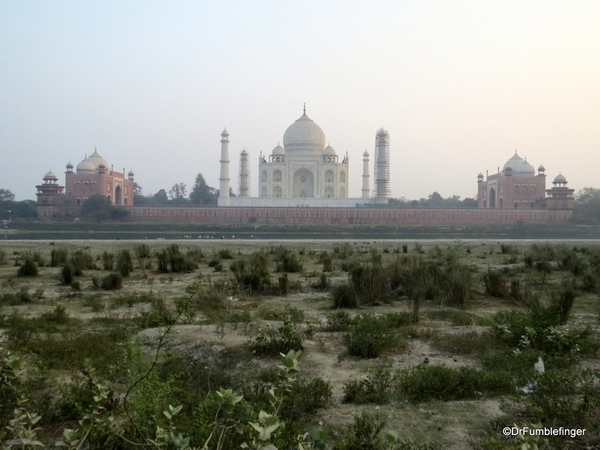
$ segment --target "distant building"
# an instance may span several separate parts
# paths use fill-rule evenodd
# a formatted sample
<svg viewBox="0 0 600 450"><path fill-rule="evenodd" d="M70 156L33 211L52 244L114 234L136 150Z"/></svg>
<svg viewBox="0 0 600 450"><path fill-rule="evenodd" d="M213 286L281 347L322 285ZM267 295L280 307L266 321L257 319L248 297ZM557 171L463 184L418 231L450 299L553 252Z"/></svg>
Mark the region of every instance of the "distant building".
<svg viewBox="0 0 600 450"><path fill-rule="evenodd" d="M520 157L516 151L514 155L507 161L498 173L484 177L481 172L478 176L478 208L487 209L573 209L573 190L566 187L567 181L564 176L559 175L553 180L554 187L546 190L546 177L544 165L539 166L536 175L534 167L527 160Z"/></svg>
<svg viewBox="0 0 600 450"><path fill-rule="evenodd" d="M225 129L221 135L221 168L219 206L276 207L298 206L315 207L351 207L370 203L369 170L369 154L365 152L363 160L363 181L362 198L349 198L349 158L347 152L340 158L334 148L326 142L325 134L321 128L307 116L305 108L303 115L287 128L283 137L283 146L279 144L267 155L260 154L258 169L258 187L259 197L249 197L248 191L249 170L247 166L248 153L244 150L241 155L240 168L240 197L229 197L229 133ZM387 159L382 157L380 163L381 178L390 173L388 167L386 171L382 166L389 165L389 136L385 130L380 130L378 134L385 133L387 140ZM389 182L389 175L387 180L378 180L387 190Z"/></svg>
<svg viewBox="0 0 600 450"><path fill-rule="evenodd" d="M116 172L98 152L94 151L92 155L83 159L76 167L74 172L74 166L69 162L66 167L65 178L65 186L59 185L57 176L50 170L43 178L44 183L37 186L38 218L73 217L79 216L81 212L80 208L89 197L96 195L102 195L107 197L113 205L126 206L133 206L134 200L134 174L131 170L126 177L124 168L122 172Z"/></svg>
<svg viewBox="0 0 600 450"><path fill-rule="evenodd" d="M76 171L73 171L73 165L69 162L66 167L65 180L65 193L72 196L75 200L76 205L82 205L85 200L94 195L102 195L110 199L113 205L124 206L133 206L134 173L131 170L126 177L124 168L122 172L114 171L107 161L95 150L92 155L83 159L76 167Z"/></svg>

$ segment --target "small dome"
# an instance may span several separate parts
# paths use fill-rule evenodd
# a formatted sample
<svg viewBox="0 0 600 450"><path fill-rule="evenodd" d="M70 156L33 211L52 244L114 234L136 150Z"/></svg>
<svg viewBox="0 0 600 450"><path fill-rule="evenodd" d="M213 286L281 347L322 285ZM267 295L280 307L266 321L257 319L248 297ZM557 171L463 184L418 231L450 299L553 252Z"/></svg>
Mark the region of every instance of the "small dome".
<svg viewBox="0 0 600 450"><path fill-rule="evenodd" d="M518 175L535 175L535 170L533 166L525 160L522 163L515 168L515 173Z"/></svg>
<svg viewBox="0 0 600 450"><path fill-rule="evenodd" d="M367 150L366 149L363 155L364 157L368 157L370 156Z"/></svg>
<svg viewBox="0 0 600 450"><path fill-rule="evenodd" d="M545 171L545 167L542 165L541 164L538 168L539 173L540 172L544 172Z"/></svg>
<svg viewBox="0 0 600 450"><path fill-rule="evenodd" d="M524 161L515 151L515 154L504 164L503 169L505 169L508 167L512 168L514 172L514 170Z"/></svg>
<svg viewBox="0 0 600 450"><path fill-rule="evenodd" d="M74 167L72 163L69 161L69 163L65 166L69 169L72 169Z"/></svg>
<svg viewBox="0 0 600 450"><path fill-rule="evenodd" d="M128 174L130 176L131 176L135 175L133 171L134 170L130 170Z"/></svg>
<svg viewBox="0 0 600 450"><path fill-rule="evenodd" d="M300 154L311 155L320 154L325 146L325 135L321 128L304 113L302 116L289 126L284 135L283 142L286 152L296 152Z"/></svg>
<svg viewBox="0 0 600 450"><path fill-rule="evenodd" d="M335 150L329 145L323 150L323 155L326 156L335 156L336 154Z"/></svg>
<svg viewBox="0 0 600 450"><path fill-rule="evenodd" d="M282 146L278 145L273 149L272 154L274 156L284 156L285 154L285 150Z"/></svg>
<svg viewBox="0 0 600 450"><path fill-rule="evenodd" d="M77 172L95 172L96 168L96 167L93 162L86 158L79 163L76 168Z"/></svg>
<svg viewBox="0 0 600 450"><path fill-rule="evenodd" d="M553 182L553 184L566 184L567 182L566 178L561 174L560 174L556 176Z"/></svg>
<svg viewBox="0 0 600 450"><path fill-rule="evenodd" d="M45 175L43 179L48 179L57 180L58 178L55 173L51 172L53 171L48 171Z"/></svg>
<svg viewBox="0 0 600 450"><path fill-rule="evenodd" d="M484 175L480 172L477 177L478 178L484 178Z"/></svg>
<svg viewBox="0 0 600 450"><path fill-rule="evenodd" d="M96 166L94 167L99 167L100 164L102 164L107 168L110 166L108 162L95 150L93 154L87 158Z"/></svg>

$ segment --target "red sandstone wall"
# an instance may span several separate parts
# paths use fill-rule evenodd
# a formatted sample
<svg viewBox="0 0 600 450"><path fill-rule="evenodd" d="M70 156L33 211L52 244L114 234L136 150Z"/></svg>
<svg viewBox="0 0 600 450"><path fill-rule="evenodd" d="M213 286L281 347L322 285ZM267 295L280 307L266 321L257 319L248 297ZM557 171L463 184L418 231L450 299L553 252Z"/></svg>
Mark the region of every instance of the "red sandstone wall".
<svg viewBox="0 0 600 450"><path fill-rule="evenodd" d="M379 208L258 208L218 207L207 208L199 207L129 207L130 215L124 220L140 222L144 221L153 222L204 222L237 223L270 223L351 224L383 224L392 225L399 224L414 225L507 224L513 224L518 221L529 223L565 223L573 213L569 210L470 209L401 209Z"/></svg>

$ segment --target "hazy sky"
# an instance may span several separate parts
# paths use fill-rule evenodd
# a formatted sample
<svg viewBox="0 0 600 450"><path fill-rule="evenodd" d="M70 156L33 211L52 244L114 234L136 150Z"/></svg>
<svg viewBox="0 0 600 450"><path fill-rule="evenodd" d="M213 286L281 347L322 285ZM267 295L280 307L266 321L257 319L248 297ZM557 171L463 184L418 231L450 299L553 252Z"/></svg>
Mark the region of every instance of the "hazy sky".
<svg viewBox="0 0 600 450"><path fill-rule="evenodd" d="M63 184L66 163L77 164L95 148L117 169L133 169L145 195L184 181L191 189L196 174L202 172L209 185L218 187L221 130L229 130L232 187L237 190L238 157L242 148L250 151L252 195L257 195L258 152L269 152L281 141L286 128L302 115L302 103L307 102L307 115L319 125L338 154L350 153L350 196L360 197L363 151L374 152L375 133L380 126L389 130L391 143L391 190L393 197L421 198L437 191L443 196L474 197L478 172L495 173L516 150L534 166L545 165L550 182L561 171L574 189L600 186L600 1L507 0L443 1L251 1L3 0L0 4L0 188L12 189L18 200L35 199L35 186L51 168Z"/></svg>

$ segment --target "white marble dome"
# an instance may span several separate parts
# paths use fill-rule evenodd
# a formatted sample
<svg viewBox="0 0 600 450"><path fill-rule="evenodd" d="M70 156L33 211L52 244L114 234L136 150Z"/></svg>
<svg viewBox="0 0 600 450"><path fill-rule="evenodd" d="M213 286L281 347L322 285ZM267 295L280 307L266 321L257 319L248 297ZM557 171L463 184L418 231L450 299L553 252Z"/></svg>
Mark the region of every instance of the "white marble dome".
<svg viewBox="0 0 600 450"><path fill-rule="evenodd" d="M515 154L504 164L503 169L503 170L509 167L513 170L513 173L517 168L517 167L521 165L524 160L515 152Z"/></svg>
<svg viewBox="0 0 600 450"><path fill-rule="evenodd" d="M95 168L99 167L102 163L106 168L110 167L109 163L95 150L94 153L87 158L89 160L95 165Z"/></svg>
<svg viewBox="0 0 600 450"><path fill-rule="evenodd" d="M45 175L43 179L48 179L57 180L58 178L54 172L50 171L48 171Z"/></svg>
<svg viewBox="0 0 600 450"><path fill-rule="evenodd" d="M93 162L86 158L79 163L76 168L77 173L82 172L95 172L96 168L96 167Z"/></svg>
<svg viewBox="0 0 600 450"><path fill-rule="evenodd" d="M323 155L326 156L335 156L336 154L335 150L329 145L323 150Z"/></svg>
<svg viewBox="0 0 600 450"><path fill-rule="evenodd" d="M518 175L535 175L535 170L533 166L525 160L515 168L514 169L514 173Z"/></svg>
<svg viewBox="0 0 600 450"><path fill-rule="evenodd" d="M312 155L321 154L326 142L324 133L320 127L304 113L300 118L293 123L286 131L283 139L283 143L286 153L295 153L298 155Z"/></svg>
<svg viewBox="0 0 600 450"><path fill-rule="evenodd" d="M272 154L274 156L284 156L285 154L285 149L280 145L278 145L273 149Z"/></svg>

